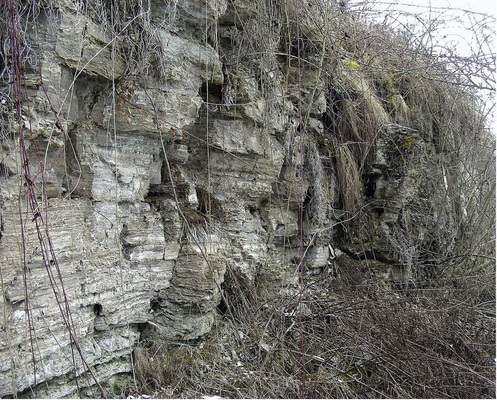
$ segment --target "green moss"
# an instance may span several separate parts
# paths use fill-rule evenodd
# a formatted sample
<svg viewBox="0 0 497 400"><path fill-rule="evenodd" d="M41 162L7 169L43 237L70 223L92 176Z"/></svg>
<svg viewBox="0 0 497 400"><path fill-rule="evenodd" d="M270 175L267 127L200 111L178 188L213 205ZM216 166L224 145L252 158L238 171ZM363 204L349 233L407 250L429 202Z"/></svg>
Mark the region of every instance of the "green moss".
<svg viewBox="0 0 497 400"><path fill-rule="evenodd" d="M382 87L388 98L390 98L392 102L399 93L399 89L398 88L399 84L397 76L393 73L386 73L382 78L380 83Z"/></svg>
<svg viewBox="0 0 497 400"><path fill-rule="evenodd" d="M345 58L343 61L344 66L350 70L357 71L361 70L361 66L357 61L349 59L350 58Z"/></svg>
<svg viewBox="0 0 497 400"><path fill-rule="evenodd" d="M395 164L395 159L404 155L413 153L414 149L419 143L417 139L410 136L405 136L401 135L403 136L398 137L393 141L389 147L389 152L391 157L391 162Z"/></svg>
<svg viewBox="0 0 497 400"><path fill-rule="evenodd" d="M402 149L405 151L411 151L415 145L416 146L418 143L419 142L415 139L411 137L405 137L402 142Z"/></svg>

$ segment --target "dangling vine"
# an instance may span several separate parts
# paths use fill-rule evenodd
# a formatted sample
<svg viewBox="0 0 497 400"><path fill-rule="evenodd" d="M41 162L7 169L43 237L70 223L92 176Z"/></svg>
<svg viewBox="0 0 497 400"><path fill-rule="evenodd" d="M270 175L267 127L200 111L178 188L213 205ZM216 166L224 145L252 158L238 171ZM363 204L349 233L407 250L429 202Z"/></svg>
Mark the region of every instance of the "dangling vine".
<svg viewBox="0 0 497 400"><path fill-rule="evenodd" d="M305 358L305 344L304 325L302 316L303 308L302 310L305 282L305 269L304 226L304 205L306 192L304 178L304 125L302 109L302 72L301 57L302 47L301 49L302 39L300 29L300 14L298 4L295 4L296 14L296 27L297 57L297 74L298 102L297 106L298 118L297 131L299 138L299 152L300 160L298 160L298 172L300 180L300 188L298 208L299 234L299 271L300 289L298 307L298 319L300 332L301 360L300 384L299 389L300 395L303 397L305 390L305 377L304 372Z"/></svg>
<svg viewBox="0 0 497 400"><path fill-rule="evenodd" d="M30 221L23 214L23 198L25 194L30 214L31 221L34 225L43 262L52 291L65 327L69 336L74 376L75 382L79 392L77 361L79 359L92 378L99 390L102 397L105 397L105 393L85 358L77 336L69 302L56 252L52 241L48 221L48 205L44 206L39 203L35 179L31 172L30 163L25 136L26 129L23 122L22 113L23 105L29 109L29 103L25 83L25 65L22 54L23 43L21 35L19 5L13 0L7 0L9 45L10 53L10 73L11 95L15 109L22 175L19 192L19 219L21 230L22 254L21 260L23 268L23 273L25 296L25 304L32 354L34 381L35 385L37 381L36 374L37 366L33 342L33 333L35 329L30 308L28 280L29 269L27 265L25 224ZM46 189L42 180L42 192ZM42 194L42 198L46 198L46 192ZM42 170L42 178L46 171Z"/></svg>

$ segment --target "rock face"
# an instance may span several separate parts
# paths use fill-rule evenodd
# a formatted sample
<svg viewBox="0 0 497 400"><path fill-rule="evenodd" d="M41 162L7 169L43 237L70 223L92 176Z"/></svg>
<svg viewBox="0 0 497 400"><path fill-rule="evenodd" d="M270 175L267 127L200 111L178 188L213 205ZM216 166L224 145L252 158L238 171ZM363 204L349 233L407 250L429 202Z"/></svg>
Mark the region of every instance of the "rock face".
<svg viewBox="0 0 497 400"><path fill-rule="evenodd" d="M223 296L222 285L227 267L236 270L254 285L264 283L276 297L279 290L298 290L298 266L302 255L310 274L317 274L331 265L344 268L350 258L363 262L379 280L407 285L419 276L413 265L425 248L450 248L452 238L438 234L453 224L446 173L440 166L436 138L420 126L405 126L386 112L369 85L350 65L338 65L344 83L354 90L355 100L333 95L328 77L321 73L311 46L304 46L308 63L299 67L294 58L286 59L280 53L295 50L295 43L284 43L282 11L275 5L269 6L274 23L260 24L261 11L252 2L200 1L150 2L151 11L131 9L125 1L116 16L128 14L112 26L99 2L88 2L86 9L77 1L53 1L39 12L24 37L29 46L21 111L29 164L39 206L38 217L29 207L13 106L3 101L4 123L0 164L1 258L0 273L4 296L0 298L0 396L7 396L29 390L39 396L68 396L78 390L132 369L132 352L138 341L148 339L191 340L210 332ZM367 107L376 107L374 141L366 155L357 138L340 136L339 116L329 117L339 103L342 115L348 113L347 101L362 102L368 91ZM52 258L43 257L43 245L53 249ZM34 223L42 219L41 239ZM302 21L304 33L310 22Z"/></svg>

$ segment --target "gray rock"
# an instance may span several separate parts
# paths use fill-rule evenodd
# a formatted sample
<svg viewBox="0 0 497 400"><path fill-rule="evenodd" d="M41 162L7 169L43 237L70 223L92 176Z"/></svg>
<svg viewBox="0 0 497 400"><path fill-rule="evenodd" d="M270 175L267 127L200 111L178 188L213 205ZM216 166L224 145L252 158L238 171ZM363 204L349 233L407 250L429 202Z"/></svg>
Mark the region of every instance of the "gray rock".
<svg viewBox="0 0 497 400"><path fill-rule="evenodd" d="M131 355L139 340L191 341L209 333L217 320L227 271L271 299L298 292L302 250L309 275L321 273L331 264L352 286L363 285L366 273L380 288L393 282L408 284L416 272L412 270L415 246L435 242L450 251L453 239L434 236L437 229L456 226L448 189L430 194L429 188L444 187L448 172L439 167L432 142L410 127L392 124L376 95L369 98L383 118L372 145L364 154L372 160L354 159L359 139L344 144L328 122L327 86L316 63L307 63L300 78L294 60L282 59L279 27L257 25L258 7L253 1L152 1L151 33L158 63L131 75L124 59L111 50L121 37L114 37L71 0L52 1L58 18L40 17L39 25L26 36L35 61L26 72L26 92L20 121L25 132L34 196L29 200L38 209L30 211L25 173L19 154L18 123L10 108L2 104L2 115L12 124L3 126L0 150L0 271L3 294L0 303L0 397L9 397L30 389L39 397L75 397L77 388L73 372L80 374L79 387L93 386L78 354L74 366L67 324L76 335L83 358L102 383L118 374L132 371ZM362 219L342 208L352 182L339 175L336 158L339 146L350 146L350 171L368 161L372 169L361 171L359 187L370 185L360 202ZM302 19L302 30L310 35L322 16L313 14ZM358 70L353 75L364 88L353 93L358 99L369 86ZM301 103L306 126L301 130L297 106ZM243 18L244 30L234 21ZM226 104L228 88L233 98ZM254 52L254 41L263 47ZM331 251L328 243L339 243Z"/></svg>

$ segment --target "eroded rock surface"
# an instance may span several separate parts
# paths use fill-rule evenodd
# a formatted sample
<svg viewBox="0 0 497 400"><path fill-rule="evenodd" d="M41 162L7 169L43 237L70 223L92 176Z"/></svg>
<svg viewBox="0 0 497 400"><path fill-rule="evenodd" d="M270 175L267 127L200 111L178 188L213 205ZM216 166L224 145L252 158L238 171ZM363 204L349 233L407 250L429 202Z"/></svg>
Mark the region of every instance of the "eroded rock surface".
<svg viewBox="0 0 497 400"><path fill-rule="evenodd" d="M297 290L299 258L305 246L305 262L313 275L329 267L345 269L351 259L364 264L378 280L408 284L414 274L408 259L398 260L421 243L451 246L431 233L434 224L452 224L442 205L449 200L430 198L425 180L428 169L437 185L444 185L444 171L437 170L433 139L382 117L369 169L361 176L360 201L369 204L367 218L353 225L354 211L345 207L349 184L336 159L352 155L356 145L338 137L329 122L330 97L325 77L318 73L319 56L298 70L295 61L280 58L285 45L276 9L273 22L262 30L251 2L191 1L153 3L154 41L148 52L157 52L157 59L139 70L128 70L128 61L108 29L98 21L98 12L86 13L68 0L38 18L37 28L27 35L35 62L26 71L26 96L22 104L29 160L44 223L42 236L53 245L55 260L43 260L33 215L28 211L15 127L2 138L0 180L2 296L0 300L0 397L32 389L35 394L57 397L71 395L78 388L94 384L87 375L75 382L72 348L64 319L69 317L84 358L99 381L132 369L131 354L140 339L192 340L210 332L218 312L226 267L237 269L252 284L264 285L264 293ZM247 35L252 31L263 56L254 58L255 46ZM79 357L75 355L77 371L84 369ZM306 125L299 126L299 105ZM429 206L432 215L419 214Z"/></svg>

